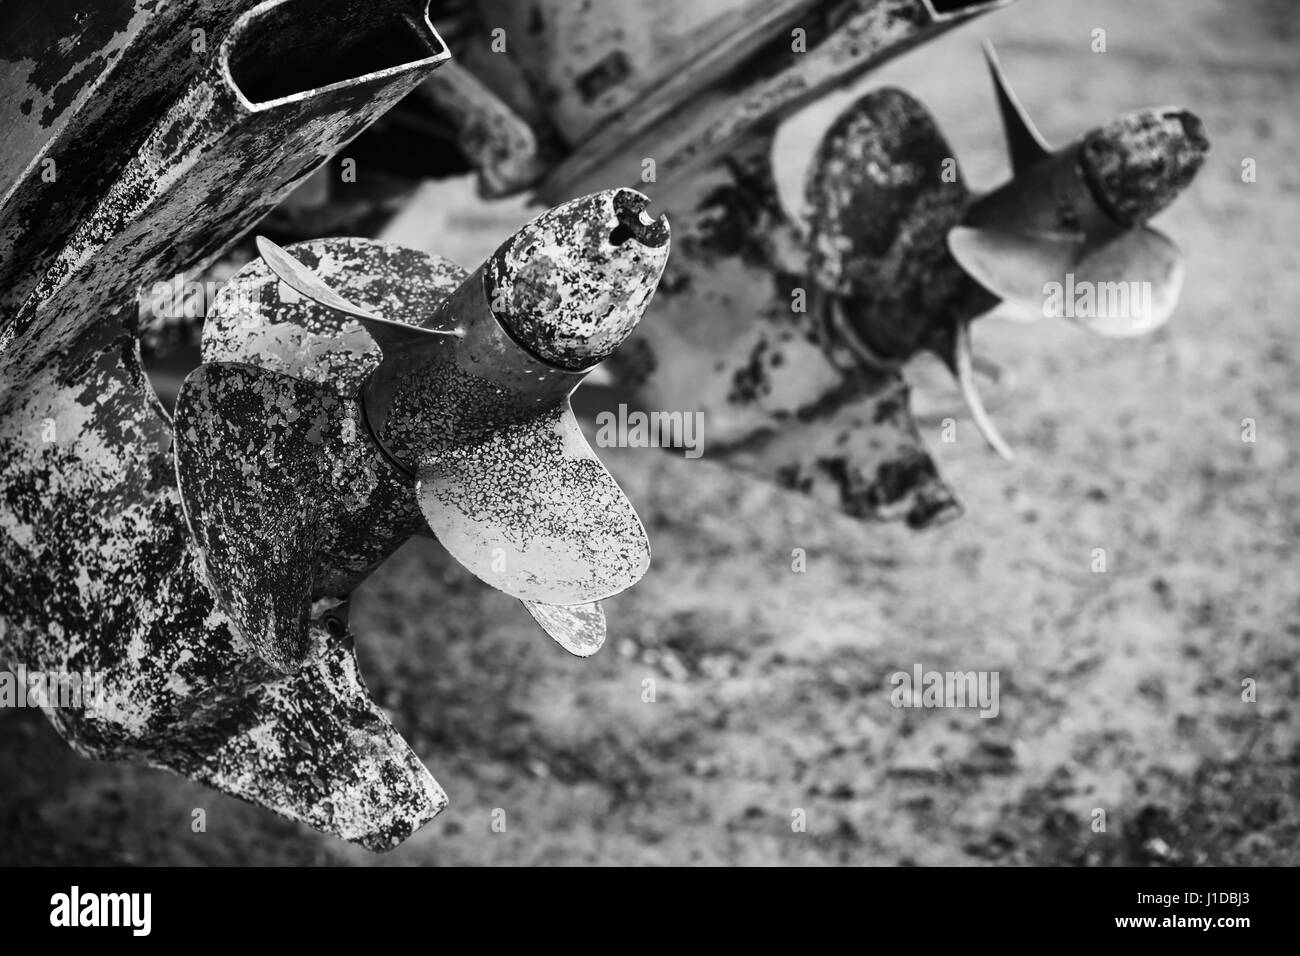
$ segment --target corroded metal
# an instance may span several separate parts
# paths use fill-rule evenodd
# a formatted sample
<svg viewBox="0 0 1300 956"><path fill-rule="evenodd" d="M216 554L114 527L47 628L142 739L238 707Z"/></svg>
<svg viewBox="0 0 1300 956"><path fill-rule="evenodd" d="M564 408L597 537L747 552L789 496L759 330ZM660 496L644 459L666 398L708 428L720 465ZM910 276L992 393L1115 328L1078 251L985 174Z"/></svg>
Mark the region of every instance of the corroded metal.
<svg viewBox="0 0 1300 956"><path fill-rule="evenodd" d="M305 18L297 0L269 0L241 17L203 70L150 131L118 177L74 231L22 305L8 334L11 339L31 330L24 352L33 356L65 346L88 319L87 303L117 301L142 286L142 280L172 276L186 266L199 268L253 224L317 166L416 85L448 55L428 21L400 8L383 7L379 16L340 4L337 26L370 54L358 64L327 57L317 18ZM273 53L277 42L295 49L304 75L279 73L286 67ZM350 70L361 64L376 70L359 76ZM294 84L297 79L322 84L304 89Z"/></svg>
<svg viewBox="0 0 1300 956"><path fill-rule="evenodd" d="M345 595L413 530L410 524L417 471L425 498L438 491L460 508L455 521L435 502L423 504L433 531L477 574L526 600L541 574L554 579L565 567L551 540L545 566L533 569L513 543L553 524L582 551L582 566L630 575L600 588L547 596L588 605L644 571L644 533L626 500L587 448L567 407L567 396L583 374L547 366L533 355L558 339L580 347L574 329L589 330L593 344L581 364L590 367L632 329L652 292L667 253L667 223L640 219L645 199L620 191L574 201L524 227L473 275L439 258L369 240L329 240L295 246L292 255L263 242L264 260L249 264L219 294L204 335L204 359L235 378L233 405L258 410L232 420L191 404L207 402L210 376L194 375L178 408L178 423L193 417L207 424L192 437L178 424L178 468L183 493L194 482L191 524L232 606L265 585L264 603L276 600L274 573L261 578L252 568L266 557L266 540L291 548L296 534L310 527L315 535L311 557L293 564L315 568L316 583L300 581L296 609L328 582L335 596ZM338 526L312 510L331 503L312 486L312 468L333 467L333 484L347 486L358 467L367 477L365 491L339 499L353 513L363 499L388 510L383 521L367 510L356 534L325 531ZM604 622L598 608L528 608L566 650L589 655L604 641ZM243 477L225 459L232 442L211 433L230 429L272 458L269 473ZM370 329L379 311L410 333L357 341L339 303ZM272 523L295 519L269 537L259 528L231 529L244 517ZM364 446L370 455L350 467L351 448L333 447L345 435ZM280 470L275 456L296 457L306 447L313 464ZM647 242L609 239L628 219ZM489 446L493 454L476 469L463 464ZM207 504L234 513L195 519ZM260 509L281 492L297 501ZM301 626L294 618L292 646L302 647ZM621 553L635 558L635 566L609 563ZM550 304L545 323L537 326L541 302ZM371 480L376 470L390 481L380 487ZM344 424L330 430L330 416L340 414ZM564 437L560 448L547 444L551 434ZM248 365L282 374L254 375Z"/></svg>
<svg viewBox="0 0 1300 956"><path fill-rule="evenodd" d="M731 154L731 162L693 178L670 202L679 242L689 253L669 264L655 302L654 316L608 364L638 407L703 413L708 458L759 474L855 516L876 519L903 519L916 528L949 519L961 508L939 476L908 409L908 388L897 369L861 361L853 337L830 320L830 303L846 304L858 288L849 276L829 277L825 229L811 231L783 209L772 179L770 134L753 136ZM910 205L880 210L888 221L872 220L878 236L904 236ZM838 221L819 200L817 206L826 223L847 222L866 208L847 210ZM872 283L869 293L885 300L890 286ZM815 171L808 188L815 194L827 186ZM907 270L907 258L895 258L893 268ZM911 312L899 310L909 325L915 323ZM906 154L878 158L909 161ZM960 216L960 200L947 214ZM890 278L880 268L872 280Z"/></svg>
<svg viewBox="0 0 1300 956"><path fill-rule="evenodd" d="M49 672L90 671L103 681L104 699L96 709L52 708L46 711L61 734L84 757L130 760L182 774L321 829L379 850L400 842L446 804L444 794L365 690L344 624L345 607L314 607L308 636L319 652L309 665L287 676L268 665L214 600L185 525L170 459L171 434L139 365L133 336L106 320L81 335L66 353L36 368L20 387L5 388L0 405L0 606L4 611L0 646L6 663ZM136 305L131 303L111 317L127 322Z"/></svg>
<svg viewBox="0 0 1300 956"><path fill-rule="evenodd" d="M707 418L710 458L762 473L865 517L905 517L914 527L953 516L960 508L940 480L911 419L900 369L917 351L934 351L951 369L981 433L1004 458L1012 455L985 412L974 383L969 324L996 306L1000 295L1042 312L1045 282L1075 273L1091 282L1149 282L1154 292L1147 325L1122 317L1076 317L1079 324L1105 335L1137 334L1155 327L1172 313L1182 274L1177 248L1139 218L1165 206L1196 172L1207 144L1200 123L1183 109L1143 111L1102 127L1061 151L1050 152L1023 116L993 63L1018 175L988 197L971 197L952 159L953 152L924 106L900 89L875 90L856 100L833 122L815 149L800 209L785 209L772 185L770 135L756 135L732 150L727 163L674 190L667 201L689 255L668 270L657 315L612 364L645 408L701 409ZM808 311L798 312L793 300L803 292Z"/></svg>
<svg viewBox="0 0 1300 956"><path fill-rule="evenodd" d="M429 326L461 330L463 335L388 352L363 391L367 419L374 434L401 464L418 475L421 506L434 533L459 561L488 583L522 599L557 604L580 604L600 600L628 587L643 574L650 558L644 532L629 503L586 443L567 400L584 376L631 332L654 291L668 256L667 221L640 220L646 199L630 190L614 190L566 203L526 225L437 307Z"/></svg>
<svg viewBox="0 0 1300 956"><path fill-rule="evenodd" d="M539 360L566 370L584 370L610 356L632 331L652 296L667 258L669 235L666 219L654 220L644 211L648 201L641 194L625 189L576 200L528 224L487 262L482 279L482 293L508 331ZM497 299L509 304L509 309L496 308Z"/></svg>
<svg viewBox="0 0 1300 956"><path fill-rule="evenodd" d="M153 0L105 3L49 3L42 0L7 0L4 11L5 42L0 51L0 102L5 108L5 134L0 140L0 316L10 318L78 225L130 161L149 129L207 64L210 56L236 19L259 0L176 0L161 5Z"/></svg>
<svg viewBox="0 0 1300 956"><path fill-rule="evenodd" d="M606 621L597 601L640 578L649 559L643 531L633 509L583 440L566 398L583 373L546 366L532 352L556 337L577 347L573 329L600 320L627 335L649 299L668 252L666 223L638 219L630 236L610 238L645 199L613 192L579 200L539 217L471 275L436 257L367 240L324 240L285 251L263 242L264 259L242 269L217 297L204 342L205 363L188 377L178 400L174 429L177 483L200 569L222 610L257 657L276 672L291 675L313 667L346 630L346 601L354 587L407 538L428 528L475 574L524 600L532 617L571 653L586 657L603 644ZM587 368L614 345L595 327ZM521 323L543 300L554 310L543 326ZM592 284L621 257L619 288ZM356 318L379 349L354 338Z"/></svg>
<svg viewBox="0 0 1300 956"><path fill-rule="evenodd" d="M48 672L94 672L104 691L96 706L49 708L50 719L78 753L101 759L125 759L172 770L376 850L396 845L446 804L445 795L368 694L357 672L343 601L328 594L312 602L304 638L311 658L290 675L273 666L213 597L200 557L187 532L170 456L171 428L139 366L134 336L135 289L213 256L312 169L441 63L446 54L419 7L387 6L379 11L276 0L246 12L177 94L176 103L145 125L103 191L77 219L41 276L44 252L25 265L20 285L30 290L0 349L0 651L6 663ZM324 23L348 35L343 49L367 55L333 57L334 41L322 44ZM302 44L292 62L271 55L275 43ZM51 140L83 127L76 117ZM21 235L33 235L31 219L17 224Z"/></svg>

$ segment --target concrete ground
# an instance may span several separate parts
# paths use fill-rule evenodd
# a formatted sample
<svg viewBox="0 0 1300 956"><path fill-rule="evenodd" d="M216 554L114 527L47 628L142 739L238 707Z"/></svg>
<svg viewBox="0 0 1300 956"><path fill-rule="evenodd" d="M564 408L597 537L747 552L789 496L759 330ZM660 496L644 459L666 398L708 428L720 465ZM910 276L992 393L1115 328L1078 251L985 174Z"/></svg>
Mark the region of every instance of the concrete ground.
<svg viewBox="0 0 1300 956"><path fill-rule="evenodd" d="M931 443L968 512L959 522L925 533L857 523L709 463L631 449L605 455L650 529L656 563L641 585L607 603L611 641L594 659L573 660L538 632L518 603L480 586L428 541L408 545L360 592L353 611L364 674L451 798L451 807L399 850L378 857L165 773L76 759L37 712L0 711L0 863L643 864L1295 864L1300 861L1300 554L1300 409L1295 305L1300 299L1300 24L1286 0L1023 0L869 78L908 87L934 110L974 184L991 187L1006 175L1005 151L977 41L994 38L1006 69L1045 135L1058 144L1130 107L1180 102L1203 116L1214 148L1197 182L1157 224L1181 244L1190 264L1181 308L1171 324L1148 340L1102 342L1063 324L981 323L975 346L1016 373L1016 393L994 414L1020 457L1010 466L992 456L963 419L956 444ZM919 663L929 669L1000 671L1001 715L892 708L888 675ZM495 245L502 216L467 207L449 218L465 250ZM793 171L809 130L831 115L825 103L780 142ZM207 833L189 831L194 807L207 809ZM807 573L791 573L790 553L805 548ZM1106 549L1107 572L1091 572L1093 548ZM1091 52L1093 29L1106 29L1107 52ZM1255 419L1257 442L1242 443L1242 419ZM1242 182L1244 158L1255 159L1257 181ZM1255 681L1256 702L1242 701L1243 679ZM505 810L505 832L492 831L493 810ZM655 702L642 701L645 680L655 680Z"/></svg>

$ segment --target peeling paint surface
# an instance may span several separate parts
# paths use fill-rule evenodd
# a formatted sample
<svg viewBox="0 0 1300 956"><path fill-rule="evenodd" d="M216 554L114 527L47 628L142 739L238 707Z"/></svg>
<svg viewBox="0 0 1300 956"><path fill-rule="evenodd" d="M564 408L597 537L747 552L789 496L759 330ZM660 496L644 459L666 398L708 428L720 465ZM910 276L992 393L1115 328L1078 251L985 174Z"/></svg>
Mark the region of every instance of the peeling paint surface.
<svg viewBox="0 0 1300 956"><path fill-rule="evenodd" d="M171 463L171 426L142 372L133 333L136 289L213 258L324 160L426 76L439 62L440 41L429 32L422 40L430 56L332 86L327 91L254 104L236 87L226 57L265 24L297 6L266 3L160 103L138 103L144 114L105 113L103 130L79 116L63 129L94 129L111 138L124 136L123 123L139 121L139 136L103 160L108 179L70 180L79 192L46 266L29 206L6 205L2 227L32 239L35 256L5 291L27 296L0 331L0 660L35 670L92 672L102 680L103 699L46 710L58 731L84 756L135 761L185 775L373 849L389 849L444 807L445 795L368 694L358 676L341 593L367 559L348 548L350 530L366 522L363 469L335 519L341 557L313 599L300 638L304 653L295 673L271 664L214 597L205 560L187 530ZM339 22L361 38L380 17L351 7ZM213 4L210 11L233 16L238 4ZM132 76L153 95L158 77Z"/></svg>
<svg viewBox="0 0 1300 956"><path fill-rule="evenodd" d="M370 447L358 403L341 398L328 388L245 364L205 364L190 375L181 391L176 410L176 470L188 523L221 604L263 658L285 672L295 671L312 656L308 632L310 600L323 595L346 596L375 567L423 524L407 483Z"/></svg>
<svg viewBox="0 0 1300 956"><path fill-rule="evenodd" d="M0 612L0 654L7 665L54 671L92 671L104 680L104 697L95 707L47 709L57 729L84 757L133 760L191 777L376 850L407 837L446 803L441 790L365 691L346 632L332 633L317 616L310 623L311 663L287 677L267 664L219 607L207 585L202 559L187 533L168 453L169 430L138 363L135 341L116 321L134 313L134 303L83 333L73 350L50 361L32 378L0 389Z"/></svg>
<svg viewBox="0 0 1300 956"><path fill-rule="evenodd" d="M15 311L79 223L127 165L150 127L202 70L207 59L192 50L197 30L214 49L236 18L256 4L254 0L100 0L92 4L47 3L42 0L10 0L5 9L6 30L13 29L0 53L0 103L11 104L0 154L0 194L0 284L0 314ZM55 180L43 178L45 160L54 160Z"/></svg>

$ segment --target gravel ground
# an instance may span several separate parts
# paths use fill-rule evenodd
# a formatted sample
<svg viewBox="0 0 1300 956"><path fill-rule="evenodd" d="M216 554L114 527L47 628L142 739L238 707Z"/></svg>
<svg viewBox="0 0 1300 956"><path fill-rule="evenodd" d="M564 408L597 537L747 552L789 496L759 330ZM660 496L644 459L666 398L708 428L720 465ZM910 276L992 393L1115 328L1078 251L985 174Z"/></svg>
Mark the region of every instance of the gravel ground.
<svg viewBox="0 0 1300 956"><path fill-rule="evenodd" d="M1185 248L1190 270L1179 315L1154 337L1129 343L1092 340L1068 326L987 321L976 330L976 347L1013 371L1018 387L995 416L1020 458L1011 466L993 458L964 421L955 444L932 444L968 512L959 522L926 533L856 523L708 462L631 449L606 455L650 529L656 562L641 585L608 603L611 641L594 659L572 660L536 630L518 603L480 586L428 541L408 545L360 592L352 614L367 680L451 796L451 808L397 851L378 857L162 772L76 759L37 712L0 711L0 863L649 864L1294 864L1300 861L1300 737L1297 733L1300 505L1295 304L1300 287L1300 128L1295 121L1300 63L1300 23L1285 0L1025 0L871 77L868 85L904 84L934 110L973 182L990 187L1006 176L1006 159L977 40L992 37L1022 98L1048 138L1059 144L1127 108L1181 102L1204 117L1215 147L1197 182L1158 224ZM999 670L1001 715L892 708L888 674L918 664L937 670ZM517 208L485 212L468 205L448 218L465 250L493 246ZM829 117L824 103L780 140L793 177L809 130ZM207 809L208 832L190 833L192 808ZM1089 50L1094 27L1107 29L1107 53ZM1257 160L1258 182L1241 182L1242 158ZM1107 573L1089 570L1096 547L1107 549ZM807 552L807 573L791 573L794 547ZM1256 419L1258 442L1240 441L1245 417ZM1257 681L1257 702L1242 702L1243 678ZM1106 832L1092 830L1095 809L1106 810ZM505 810L505 832L492 831L493 810ZM642 701L644 680L655 680L655 702Z"/></svg>

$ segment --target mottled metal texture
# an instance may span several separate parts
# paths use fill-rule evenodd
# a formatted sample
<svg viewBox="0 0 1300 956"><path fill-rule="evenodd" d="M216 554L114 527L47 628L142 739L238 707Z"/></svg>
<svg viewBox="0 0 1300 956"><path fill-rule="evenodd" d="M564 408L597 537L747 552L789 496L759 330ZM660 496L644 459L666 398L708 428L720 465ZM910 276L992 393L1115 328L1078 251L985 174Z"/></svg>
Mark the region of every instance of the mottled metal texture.
<svg viewBox="0 0 1300 956"><path fill-rule="evenodd" d="M483 279L487 302L508 301L511 307L496 313L512 335L540 360L570 371L585 369L609 357L634 329L652 296L668 257L669 231L665 221L654 221L645 212L646 198L631 190L619 190L612 195L594 194L566 205L564 215L544 215L530 222L489 260Z"/></svg>
<svg viewBox="0 0 1300 956"><path fill-rule="evenodd" d="M397 844L443 807L446 797L364 689L345 627L325 619L345 620L345 609L323 603L314 611L308 632L318 654L293 676L283 676L268 666L214 601L187 531L171 466L169 429L138 363L134 339L119 324L135 312L133 302L84 333L64 352L33 368L24 383L0 390L0 653L7 664L52 672L91 671L105 684L101 707L48 708L46 713L77 752L96 759L123 759L177 772L375 850Z"/></svg>
<svg viewBox="0 0 1300 956"><path fill-rule="evenodd" d="M1006 184L971 203L962 224L949 231L948 246L961 267L993 293L1031 316L1056 312L1045 293L1052 286L1109 290L1145 289L1143 307L1095 308L1058 310L1089 331L1109 338L1146 335L1171 318L1180 294L1184 272L1181 253L1173 242L1145 221L1168 206L1200 169L1210 145L1203 123L1188 110L1171 107L1130 112L1055 151L1046 144L1019 103L990 46L987 55L1013 159L1014 175Z"/></svg>
<svg viewBox="0 0 1300 956"><path fill-rule="evenodd" d="M825 295L823 309L838 303L853 335L884 362L900 363L924 348L947 352L956 325L990 309L997 302L955 263L946 245L947 232L962 221L970 196L953 158L953 151L924 106L902 90L887 88L871 92L851 104L828 129L814 155L806 188L807 230L812 280ZM951 163L951 176L944 176L945 163Z"/></svg>
<svg viewBox="0 0 1300 956"><path fill-rule="evenodd" d="M104 682L101 706L48 708L50 719L80 754L103 759L127 759L172 770L376 850L396 845L446 804L442 791L368 696L357 673L343 602L328 595L313 601L304 639L311 657L291 676L272 667L215 600L185 523L171 461L169 424L140 369L133 333L137 288L215 255L301 178L442 61L441 45L423 17L276 0L249 12L141 141L76 227L0 341L0 658L31 670L92 672ZM380 49L380 60L326 55L339 44L321 39L331 24L348 37L342 52ZM277 43L303 47L276 57Z"/></svg>
<svg viewBox="0 0 1300 956"><path fill-rule="evenodd" d="M225 363L204 365L190 375L180 393L175 420L177 477L190 528L219 601L262 657L284 672L293 672L307 660L311 649L308 634L312 600L344 598L383 559L424 524L407 481L375 452L365 435L365 424L358 403L341 398L329 388L250 366Z"/></svg>
<svg viewBox="0 0 1300 956"><path fill-rule="evenodd" d="M974 201L965 218L965 225L1024 235L1077 236L1093 246L1110 240L1125 230L1137 227L1168 206L1189 183L1203 164L1210 145L1204 124L1192 113L1176 106L1129 112L1055 150L1041 137L1018 99L990 44L985 50L1013 163L1013 176L1007 183Z"/></svg>
<svg viewBox="0 0 1300 956"><path fill-rule="evenodd" d="M258 0L104 0L92 3L52 3L45 0L7 0L4 11L5 44L0 51L0 103L6 130L0 144L0 326L13 314L77 226L129 162L151 126L202 70L236 18L256 4ZM49 179L46 160L53 160L54 179Z"/></svg>
<svg viewBox="0 0 1300 956"><path fill-rule="evenodd" d="M380 365L382 351L360 322L323 307L282 283L259 257L248 264L218 292L204 324L201 354L205 362L240 362L323 385L341 397L356 398L367 376ZM385 318L418 326L430 321L439 304L469 276L465 269L445 259L381 242L346 239L326 239L294 244L292 254L334 287L365 302Z"/></svg>
<svg viewBox="0 0 1300 956"><path fill-rule="evenodd" d="M422 510L437 539L466 567L489 584L524 600L563 605L585 604L613 596L638 581L649 567L650 552L645 530L620 488L588 445L567 401L523 421L504 423L477 439L429 449L421 456L417 488ZM476 383L454 376L444 381L454 389L447 396L490 409Z"/></svg>
<svg viewBox="0 0 1300 956"><path fill-rule="evenodd" d="M1188 111L1174 108L1145 110L1128 113L1084 137L1081 146L1080 163L1084 175L1104 210L1120 225L1130 226L1147 221L1168 206L1192 180L1203 164L1210 143L1203 123Z"/></svg>
<svg viewBox="0 0 1300 956"><path fill-rule="evenodd" d="M239 18L211 61L147 135L139 149L92 211L83 219L20 310L11 334L27 338L29 352L61 348L75 333L89 303L111 301L188 266L198 268L246 230L324 160L408 92L448 55L426 18L385 6L380 15L345 4L305 8L296 0L270 0ZM333 50L322 28L322 16L350 41L342 51ZM293 51L287 63L276 44Z"/></svg>
<svg viewBox="0 0 1300 956"><path fill-rule="evenodd" d="M797 52L789 41L765 47L761 57L740 60L722 82L710 76L702 87L685 88L686 84L669 84L631 109L601 123L599 130L583 141L582 148L555 167L538 185L538 197L550 203L595 189L640 179L642 158L654 158L658 184L672 188L683 177L721 159L746 136L769 129L797 109L838 86L847 84L894 56L1014 0L981 0L936 5L929 0L853 0L836 4L821 4L797 21L806 31L806 52ZM722 93L703 94L710 86L721 86ZM691 38L682 43L693 49Z"/></svg>
<svg viewBox="0 0 1300 956"><path fill-rule="evenodd" d="M757 473L860 518L905 520L916 528L955 517L961 509L935 468L909 412L907 387L898 370L864 363L843 331L828 320L828 305L852 287L814 276L814 260L828 271L828 257L814 258L813 234L828 242L827 228L851 221L856 194L836 195L815 171L810 184L826 222L814 230L797 225L780 203L771 175L771 135L754 135L732 153L730 162L695 177L669 204L683 255L668 265L650 319L609 363L617 378L634 390L637 407L704 413L705 457ZM910 205L884 209L892 223L872 225L883 236L907 235ZM906 328L924 323L924 316L903 315Z"/></svg>

